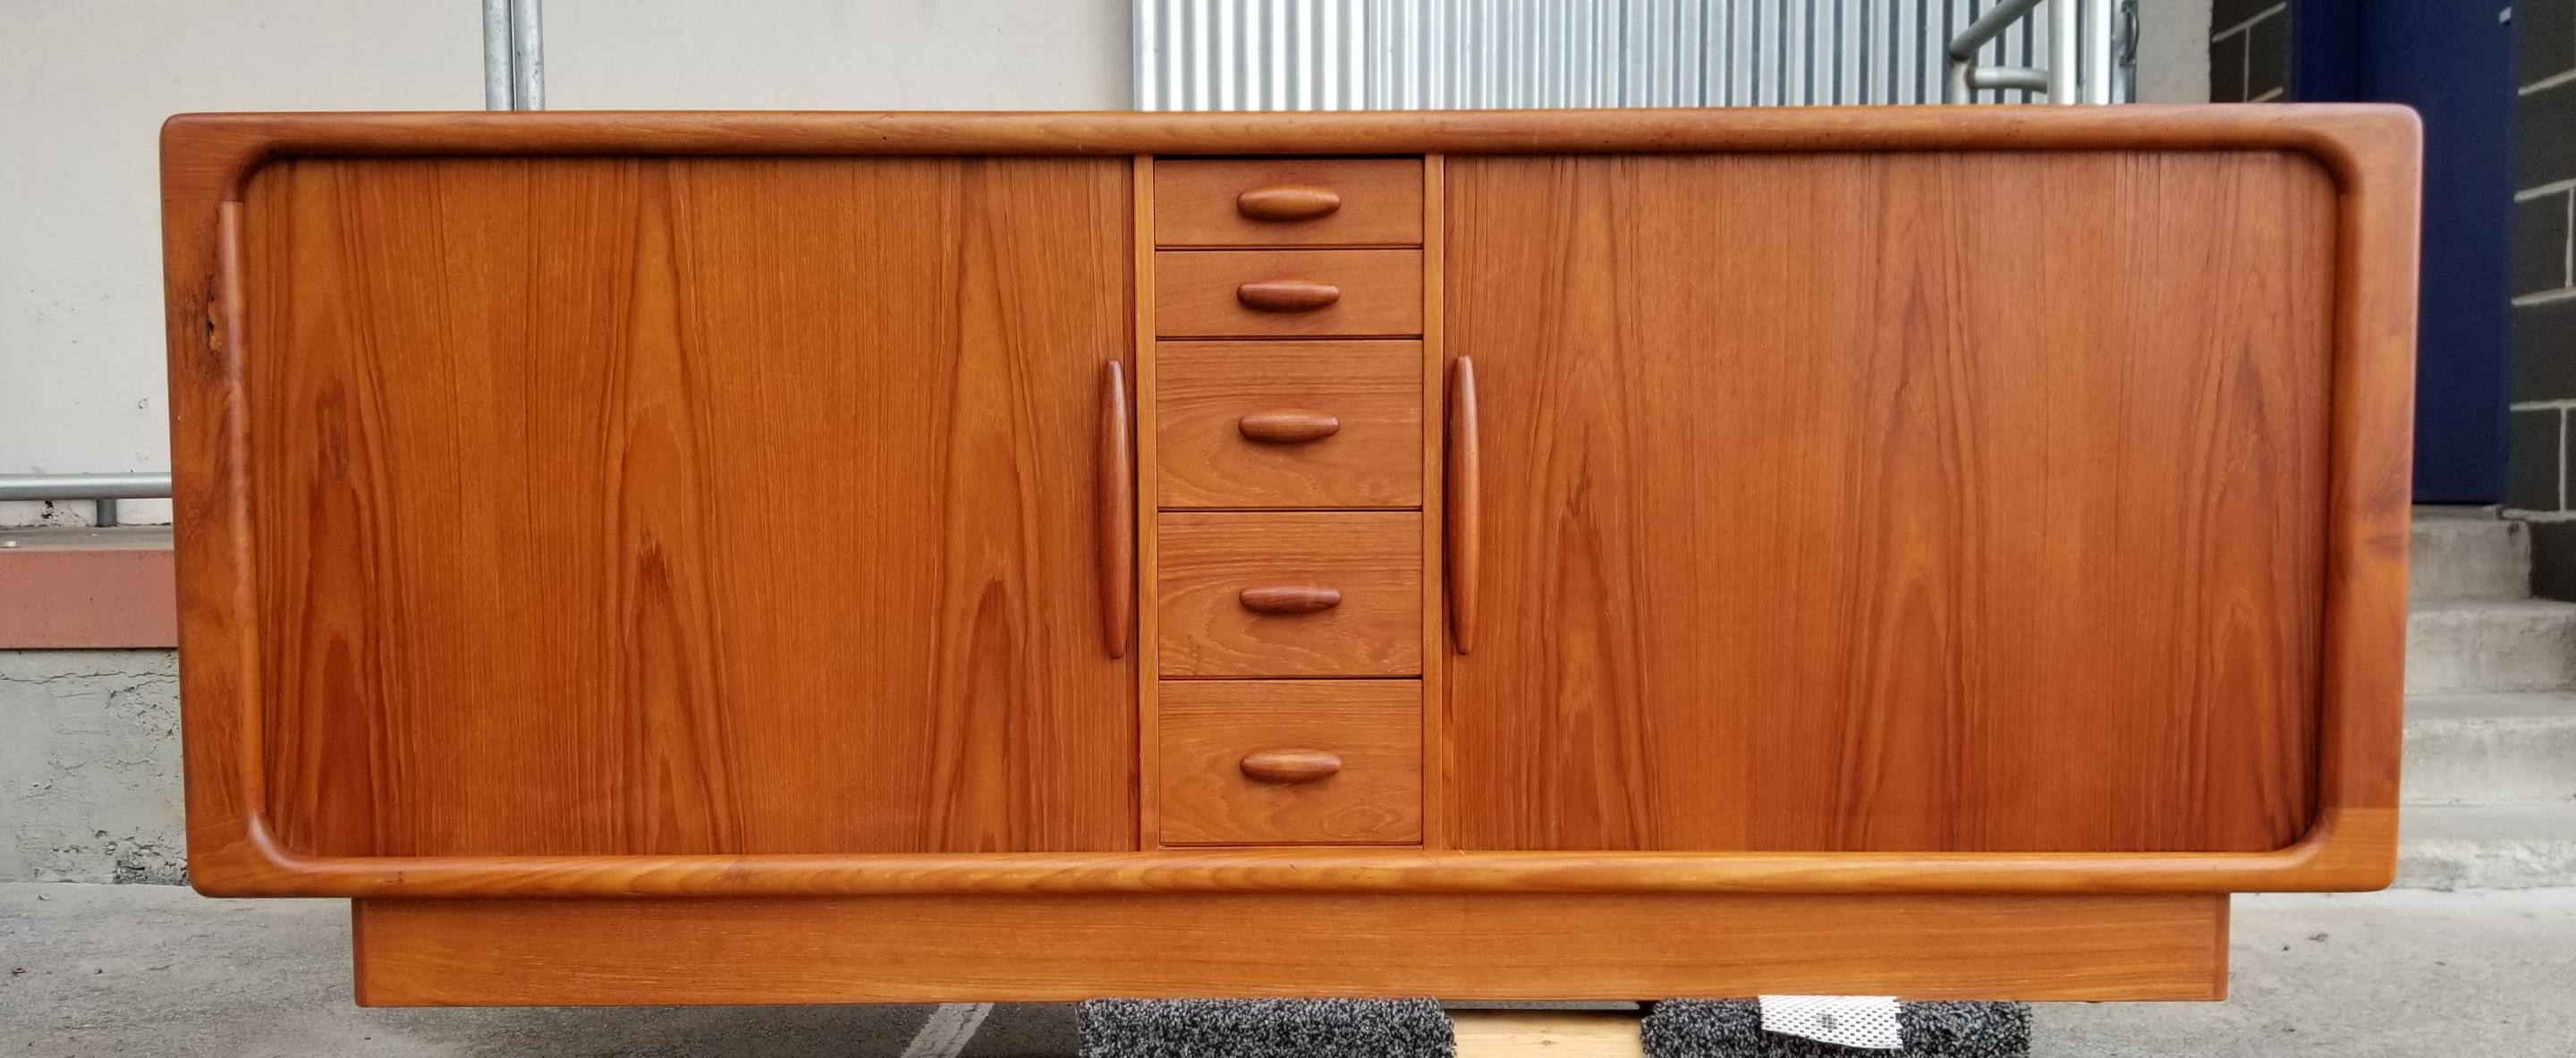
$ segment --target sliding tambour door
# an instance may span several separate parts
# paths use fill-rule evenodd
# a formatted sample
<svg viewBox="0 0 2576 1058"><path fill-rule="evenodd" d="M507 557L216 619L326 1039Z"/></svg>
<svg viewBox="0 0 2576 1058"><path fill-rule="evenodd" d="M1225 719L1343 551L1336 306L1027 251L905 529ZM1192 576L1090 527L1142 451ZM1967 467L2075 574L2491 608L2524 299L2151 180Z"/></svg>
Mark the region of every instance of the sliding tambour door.
<svg viewBox="0 0 2576 1058"><path fill-rule="evenodd" d="M2302 837L2315 815L2336 187L2306 156L2254 151L1453 157L1448 163L1447 351L1472 362L1482 490L1474 581L1480 627L1469 653L1449 658L1445 705L1456 844L1471 849L2222 851L2279 849Z"/></svg>
<svg viewBox="0 0 2576 1058"><path fill-rule="evenodd" d="M1126 159L496 157L278 160L253 176L242 211L248 457L263 823L289 854L382 857L1125 849L1134 847L1132 663L1103 648L1096 483L1106 365L1132 347L1130 166Z"/></svg>

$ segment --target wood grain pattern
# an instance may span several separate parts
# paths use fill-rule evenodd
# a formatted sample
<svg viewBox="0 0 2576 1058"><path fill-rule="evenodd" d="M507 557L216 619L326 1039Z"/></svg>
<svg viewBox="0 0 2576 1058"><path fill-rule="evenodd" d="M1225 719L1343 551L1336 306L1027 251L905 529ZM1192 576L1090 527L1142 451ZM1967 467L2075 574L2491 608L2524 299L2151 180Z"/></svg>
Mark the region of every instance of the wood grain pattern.
<svg viewBox="0 0 2576 1058"><path fill-rule="evenodd" d="M1341 419L1333 414L1313 411L1285 409L1250 413L1237 418L1237 432L1246 439L1257 443L1273 445L1297 445L1308 444L1328 438L1338 433L1341 427Z"/></svg>
<svg viewBox="0 0 2576 1058"><path fill-rule="evenodd" d="M164 200L237 198L245 176L265 161L282 157L397 155L489 156L630 154L803 156L1269 154L1844 152L1951 150L2294 150L2318 156L2355 184L2368 181L2397 198L2413 197L2411 170L2396 166L2420 146L2420 123L2405 107L2377 103L2281 107L2127 105L2116 111L2037 107L1938 109L1916 107L1619 109L1476 112L1390 111L1328 113L598 112L508 113L461 112L181 114L163 125Z"/></svg>
<svg viewBox="0 0 2576 1058"><path fill-rule="evenodd" d="M1332 189L1303 185L1269 185L1242 192L1236 199L1238 215L1261 221L1306 221L1326 216L1336 211L1342 203L1341 195Z"/></svg>
<svg viewBox="0 0 2576 1058"><path fill-rule="evenodd" d="M1419 390L1426 405L1421 443L1424 575L1422 640L1426 651L1422 677L1424 708L1424 756L1427 778L1424 805L1424 846L1430 849L1453 849L1447 825L1447 806L1453 788L1448 761L1443 673L1447 652L1441 647L1446 618L1445 504L1444 419L1436 403L1443 391L1447 360L1443 293L1445 265L1445 157L1435 154L1424 157L1423 175L1424 243L1424 321Z"/></svg>
<svg viewBox="0 0 2576 1058"><path fill-rule="evenodd" d="M1890 994L1911 999L2130 1000L2223 998L2225 896L2136 897L1489 894L1475 897L1407 895L1331 896L1275 893L582 901L361 901L356 999L370 1006L1059 1001L1104 997L1361 997L1428 994L1463 1000L1626 1000L1697 994Z"/></svg>
<svg viewBox="0 0 2576 1058"><path fill-rule="evenodd" d="M1132 628L1135 597L1135 467L1131 456L1132 428L1129 419L1130 398L1122 365L1113 360L1104 366L1100 439L1096 457L1098 530L1097 541L1102 633L1107 654L1112 658L1124 658Z"/></svg>
<svg viewBox="0 0 2576 1058"><path fill-rule="evenodd" d="M1159 515L1159 672L1166 676L1236 677L1341 676L1414 676L1421 672L1423 648L1419 635L1422 563L1417 512L1165 512ZM1247 586L1304 582L1338 589L1341 601L1327 611L1269 616L1246 608L1240 594Z"/></svg>
<svg viewBox="0 0 2576 1058"><path fill-rule="evenodd" d="M1641 1015L1633 1011L1611 1010L1454 1010L1450 1012L1456 1058L1644 1058L1646 1053L1641 1034Z"/></svg>
<svg viewBox="0 0 2576 1058"><path fill-rule="evenodd" d="M191 873L191 884L210 895L526 898L1229 892L1308 893L1498 893L2109 894L2199 894L2256 891L2343 891L2385 886L2396 835L2395 810L2347 808L2334 817L2333 831L2270 853L1690 852L1440 851L1399 848L1205 847L1134 852L749 854L712 856L312 857L281 848L253 816L238 834L206 833L207 860L222 869L212 882Z"/></svg>
<svg viewBox="0 0 2576 1058"><path fill-rule="evenodd" d="M1246 754L1238 763L1238 769L1242 775L1260 782L1286 784L1318 782L1340 773L1345 763L1339 755L1329 751L1305 749L1265 749Z"/></svg>
<svg viewBox="0 0 2576 1058"><path fill-rule="evenodd" d="M1473 357L1459 356L1451 367L1447 400L1448 503L1445 517L1447 561L1452 574L1448 578L1451 646L1459 656L1472 653L1480 614L1482 569L1483 512L1482 462Z"/></svg>
<svg viewBox="0 0 2576 1058"><path fill-rule="evenodd" d="M1160 371L1157 393L1160 492L1166 508L1412 507L1421 501L1424 400L1419 367L1422 346L1412 341L1337 342L1161 342L1156 350ZM1246 437L1245 418L1284 407L1333 417L1337 426L1330 435L1294 445L1258 442Z"/></svg>
<svg viewBox="0 0 2576 1058"><path fill-rule="evenodd" d="M1159 449L1161 372L1154 334L1154 197L1156 159L1140 154L1132 158L1130 271L1134 294L1131 307L1136 370L1137 466L1135 515L1138 532L1137 583L1140 601L1156 599L1157 542L1155 516L1162 502L1157 469L1164 459ZM1135 682L1138 741L1134 748L1138 781L1137 845L1146 851L1158 847L1159 821L1157 762L1158 688L1149 671ZM1137 611L1138 650L1149 652L1158 641L1159 614L1156 606L1145 604Z"/></svg>
<svg viewBox="0 0 2576 1058"><path fill-rule="evenodd" d="M1409 337L1421 334L1421 254L1419 250L1338 249L1334 250L1169 250L1156 253L1157 334L1167 338L1342 336L1347 337ZM1314 307L1269 309L1254 307L1241 293L1248 284L1326 284L1335 289L1332 299L1307 299Z"/></svg>
<svg viewBox="0 0 2576 1058"><path fill-rule="evenodd" d="M1411 680L1233 680L1165 682L1161 747L1163 842L1167 844L1411 844L1419 841L1422 787L1421 686ZM1337 762L1329 773L1293 783L1259 777L1247 762L1262 751L1284 751L1327 754Z"/></svg>
<svg viewBox="0 0 2576 1058"><path fill-rule="evenodd" d="M1274 313L1310 313L1332 306L1340 300L1341 291L1337 285L1325 281L1293 280L1257 280L1241 283L1235 289L1237 303L1254 311Z"/></svg>
<svg viewBox="0 0 2576 1058"><path fill-rule="evenodd" d="M2380 888L2394 870L2420 127L2403 107L2294 105L2271 107L2013 108L1178 115L456 113L183 115L164 125L161 143L165 264L192 883L215 895L663 895L1212 890L1493 893L1509 890L1873 893L2159 893ZM2279 150L2314 159L2336 183L2332 413L2316 824L2290 849L2245 854L1613 853L1208 850L1179 853L890 854L384 858L303 856L278 842L263 819L266 682L260 661L246 407L238 202L253 174L277 160L319 156L864 156L1425 151L1761 152ZM1139 391L1152 391L1150 158L1134 157ZM1155 478L1139 482L1141 569L1153 575ZM1426 444L1426 534L1437 534L1439 444ZM1438 283L1426 284L1426 363L1440 364ZM1154 403L1140 397L1139 460L1152 467ZM1151 605L1139 612L1143 642L1157 642ZM1427 211L1444 184L1428 164ZM1425 228L1427 259L1442 236L1437 224ZM1154 682L1139 687L1149 725Z"/></svg>
<svg viewBox="0 0 2576 1058"><path fill-rule="evenodd" d="M1422 163L1417 159L1250 158L1169 160L1159 165L1154 185L1158 243L1165 246L1408 246L1422 243ZM1330 196L1331 208L1309 213L1324 201L1314 192Z"/></svg>
<svg viewBox="0 0 2576 1058"><path fill-rule="evenodd" d="M1320 613L1338 607L1342 600L1341 590L1329 584L1296 582L1278 583L1258 583L1244 587L1237 595L1241 605L1254 613L1269 615L1294 615Z"/></svg>
<svg viewBox="0 0 2576 1058"><path fill-rule="evenodd" d="M1492 795L1460 802L1458 844L1470 848L1996 851L2259 851L2294 845L2314 821L2325 564L2334 189L2323 169L2290 154L2126 154L1451 159L1448 321L1452 343L1475 352L1487 510L1477 651L1449 665L1458 787ZM2032 285L1990 264L2029 260L2032 274L2116 281Z"/></svg>
<svg viewBox="0 0 2576 1058"><path fill-rule="evenodd" d="M1133 848L1133 664L1103 657L1095 531L1104 513L1085 463L1099 441L1101 372L1126 347L1127 165L1089 160L300 160L263 170L245 207L246 367L261 670L267 679L265 812L277 843L305 854L384 857L1081 850Z"/></svg>

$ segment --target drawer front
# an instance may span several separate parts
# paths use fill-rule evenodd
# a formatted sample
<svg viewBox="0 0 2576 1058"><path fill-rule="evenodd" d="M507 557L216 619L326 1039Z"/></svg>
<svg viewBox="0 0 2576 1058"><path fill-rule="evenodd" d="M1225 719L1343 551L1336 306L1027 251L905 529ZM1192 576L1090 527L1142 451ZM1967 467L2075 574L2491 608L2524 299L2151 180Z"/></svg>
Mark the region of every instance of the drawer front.
<svg viewBox="0 0 2576 1058"><path fill-rule="evenodd" d="M1419 337L1422 314L1422 256L1419 250L1336 250L1185 250L1156 252L1156 332L1163 337L1363 336Z"/></svg>
<svg viewBox="0 0 2576 1058"><path fill-rule="evenodd" d="M1160 246L1323 245L1358 246L1419 246L1423 238L1423 164L1420 159L1283 159L1157 161L1153 167L1155 240Z"/></svg>
<svg viewBox="0 0 2576 1058"><path fill-rule="evenodd" d="M1421 504L1424 394L1421 344L1413 341L1364 342L1165 342L1157 348L1157 449L1159 502L1166 507L1412 507Z"/></svg>
<svg viewBox="0 0 2576 1058"><path fill-rule="evenodd" d="M1420 674L1422 661L1422 538L1419 512L1166 512L1158 516L1159 672L1175 676L1411 676Z"/></svg>
<svg viewBox="0 0 2576 1058"><path fill-rule="evenodd" d="M1421 686L1412 680L1165 681L1159 693L1160 840L1165 844L1412 844L1421 841Z"/></svg>

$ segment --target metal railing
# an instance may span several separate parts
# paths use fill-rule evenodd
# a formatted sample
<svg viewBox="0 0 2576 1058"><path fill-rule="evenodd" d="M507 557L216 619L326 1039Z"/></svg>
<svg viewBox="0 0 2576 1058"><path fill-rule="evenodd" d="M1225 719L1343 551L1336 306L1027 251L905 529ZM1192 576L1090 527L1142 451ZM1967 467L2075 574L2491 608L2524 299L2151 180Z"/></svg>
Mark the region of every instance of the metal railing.
<svg viewBox="0 0 2576 1058"><path fill-rule="evenodd" d="M1134 106L1143 111L1210 111L1879 105L2033 101L2048 88L2038 73L1983 75L1972 99L1951 99L1952 43L1971 25L1985 30L1957 53L1976 66L2026 70L2053 68L2106 88L2112 103L2130 98L2128 70L2108 42L2065 63L2044 58L2044 26L2057 9L2083 0L1720 0L1134 0ZM2085 19L2087 32L2116 33L2115 19ZM2087 54L2115 69L2083 66Z"/></svg>
<svg viewBox="0 0 2576 1058"><path fill-rule="evenodd" d="M1978 53L2041 6L2044 0L2001 0L1948 42L1944 101L1952 104L1971 102L1973 92L1980 89L2019 89L2044 92L2048 102L2062 104L2108 104L2113 102L2113 0L2047 0L2048 56L2045 67L1979 65Z"/></svg>
<svg viewBox="0 0 2576 1058"><path fill-rule="evenodd" d="M166 473L93 473L50 475L0 475L0 501L37 501L92 500L97 508L96 525L107 528L118 524L117 501L132 499L163 499L171 496L171 476Z"/></svg>

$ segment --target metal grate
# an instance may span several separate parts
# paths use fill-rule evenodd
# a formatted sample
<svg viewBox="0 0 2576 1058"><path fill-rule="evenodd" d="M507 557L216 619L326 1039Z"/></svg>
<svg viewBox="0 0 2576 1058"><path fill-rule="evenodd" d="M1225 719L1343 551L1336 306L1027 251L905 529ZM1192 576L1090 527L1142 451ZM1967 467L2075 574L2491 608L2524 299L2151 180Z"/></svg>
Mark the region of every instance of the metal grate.
<svg viewBox="0 0 2576 1058"><path fill-rule="evenodd" d="M1944 45L2000 0L1135 0L1135 104L1141 110L1296 110L1666 106L1748 106L1940 103L1943 97ZM2070 0L2048 0L1978 51L1978 66L2037 67L2046 64L2049 17L2082 6ZM2035 101L2039 93L2012 88L1977 90L1977 102ZM2131 79L2114 70L2112 98L2128 101Z"/></svg>

